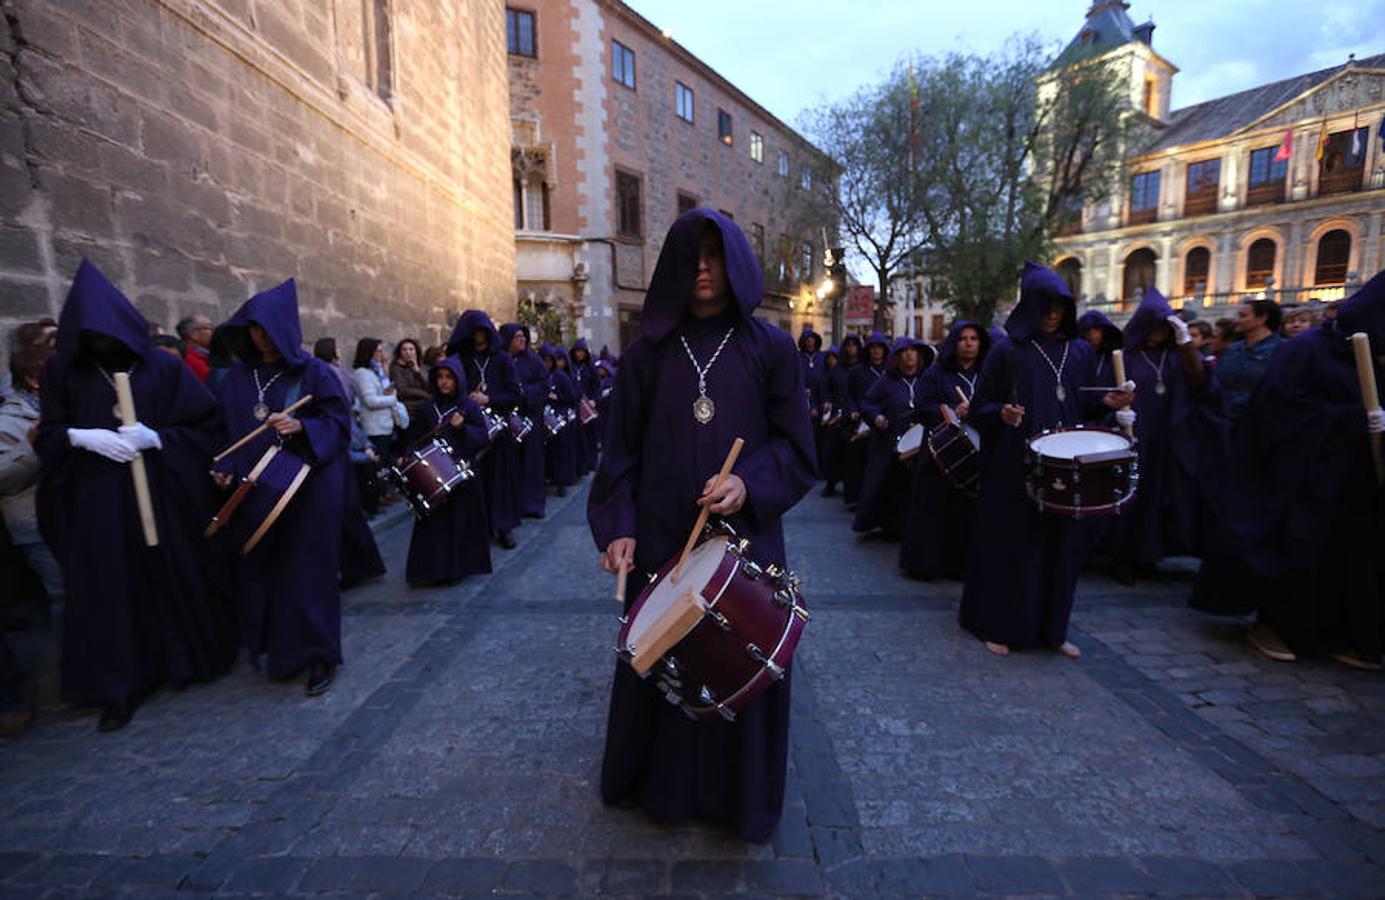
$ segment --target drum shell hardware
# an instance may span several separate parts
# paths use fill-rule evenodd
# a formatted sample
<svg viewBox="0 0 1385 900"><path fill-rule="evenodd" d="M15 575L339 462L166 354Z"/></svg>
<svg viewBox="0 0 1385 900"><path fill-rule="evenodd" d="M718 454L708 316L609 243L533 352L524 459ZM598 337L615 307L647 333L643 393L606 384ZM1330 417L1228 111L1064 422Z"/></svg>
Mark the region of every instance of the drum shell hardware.
<svg viewBox="0 0 1385 900"><path fill-rule="evenodd" d="M1028 473L1025 481L1026 493L1042 513L1068 515L1077 520L1118 515L1134 498L1139 482L1138 454L1132 442L1119 432L1104 427L1079 425L1047 430L1029 440L1026 446ZM1104 449L1089 453L1078 453L1070 457L1046 455L1036 446L1051 435L1087 433L1100 438L1102 445L1112 443L1111 436L1125 447L1118 449Z"/></svg>

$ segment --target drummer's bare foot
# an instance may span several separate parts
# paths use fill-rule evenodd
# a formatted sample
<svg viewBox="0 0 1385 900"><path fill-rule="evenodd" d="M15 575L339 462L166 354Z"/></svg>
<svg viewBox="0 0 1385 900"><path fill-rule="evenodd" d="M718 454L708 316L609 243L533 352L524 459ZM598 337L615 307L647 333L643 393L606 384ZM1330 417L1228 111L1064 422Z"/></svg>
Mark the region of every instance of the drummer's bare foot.
<svg viewBox="0 0 1385 900"><path fill-rule="evenodd" d="M1004 644L987 641L984 644L985 649L994 654L1001 656L1005 656L1009 655L1010 651L1009 647Z"/></svg>
<svg viewBox="0 0 1385 900"><path fill-rule="evenodd" d="M1057 649L1059 653L1069 658L1076 659L1081 657L1082 653L1081 649L1076 645L1068 641L1064 641Z"/></svg>

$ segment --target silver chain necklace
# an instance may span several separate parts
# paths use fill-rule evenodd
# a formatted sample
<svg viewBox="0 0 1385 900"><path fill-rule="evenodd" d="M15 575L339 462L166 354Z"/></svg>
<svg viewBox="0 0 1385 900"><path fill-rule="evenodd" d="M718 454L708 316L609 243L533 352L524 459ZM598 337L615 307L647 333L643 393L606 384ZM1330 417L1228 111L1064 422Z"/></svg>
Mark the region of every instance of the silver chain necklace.
<svg viewBox="0 0 1385 900"><path fill-rule="evenodd" d="M490 360L488 356L483 364L479 358L473 356L472 361L477 369L479 378L477 390L483 393L487 392L486 373Z"/></svg>
<svg viewBox="0 0 1385 900"><path fill-rule="evenodd" d="M97 370L108 384L116 395L117 401L112 409L113 416L118 421L123 421L119 399L119 394L112 377L102 366L96 365ZM126 374L132 376L137 364L132 363Z"/></svg>
<svg viewBox="0 0 1385 900"><path fill-rule="evenodd" d="M1063 347L1063 353L1059 364L1055 367L1051 359L1036 341L1031 344L1054 373L1056 382L1055 395L1060 403L1066 400L1067 393L1062 381L1062 375L1068 356L1070 343L1065 341Z"/></svg>
<svg viewBox="0 0 1385 900"><path fill-rule="evenodd" d="M901 377L901 381L903 381L909 392L909 397L908 406L911 411L915 408L915 387L917 380L917 376L910 378L905 378Z"/></svg>
<svg viewBox="0 0 1385 900"><path fill-rule="evenodd" d="M705 366L699 365L684 335L680 334L680 341L698 377L698 396L692 404L693 417L700 425L707 425L713 420L716 411L715 404L707 394L706 377L735 330L735 326L731 326L721 340L715 351Z"/></svg>
<svg viewBox="0 0 1385 900"><path fill-rule="evenodd" d="M967 398L969 402L974 396L976 384L978 376L974 375L969 378L959 370L956 374L967 386Z"/></svg>
<svg viewBox="0 0 1385 900"><path fill-rule="evenodd" d="M1151 369L1154 369L1156 377L1156 384L1154 390L1156 395L1163 396L1166 392L1166 386L1163 379L1163 369L1168 353L1167 347L1163 350L1157 367L1150 358L1145 350L1142 347L1140 351L1142 356Z"/></svg>
<svg viewBox="0 0 1385 900"><path fill-rule="evenodd" d="M256 420L262 422L266 420L270 411L265 401L266 392L282 374L286 370L281 370L270 378L268 382L261 386L257 369L251 368L257 394L257 400L252 409L252 414Z"/></svg>

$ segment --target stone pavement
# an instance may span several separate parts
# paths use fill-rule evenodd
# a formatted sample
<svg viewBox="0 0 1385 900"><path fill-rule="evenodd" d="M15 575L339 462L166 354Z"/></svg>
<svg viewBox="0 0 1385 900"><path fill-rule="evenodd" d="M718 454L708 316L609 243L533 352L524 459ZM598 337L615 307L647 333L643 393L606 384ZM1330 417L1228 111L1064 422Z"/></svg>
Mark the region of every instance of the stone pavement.
<svg viewBox="0 0 1385 900"><path fill-rule="evenodd" d="M1186 610L1189 569L1175 565L1157 582L1126 590L1095 574L1082 581L1072 636L1086 651L1080 662L1038 652L992 657L954 624L960 585L911 583L896 574L895 545L853 538L840 503L810 496L790 517L789 546L815 614L796 660L791 768L784 820L769 845L745 846L714 826L660 826L636 811L604 809L595 793L616 624L609 579L596 570L580 492L551 504L549 518L520 528L518 551L496 551L497 574L450 589L409 590L398 577L410 529L406 522L380 535L391 576L347 594L343 629L347 660L330 695L306 699L299 682L270 684L243 665L217 684L158 694L116 735L97 735L92 713L47 709L30 735L0 745L0 896L221 895L785 896L1067 895L1385 896L1385 679L1324 663L1276 664L1258 658L1240 638L1240 624Z"/></svg>

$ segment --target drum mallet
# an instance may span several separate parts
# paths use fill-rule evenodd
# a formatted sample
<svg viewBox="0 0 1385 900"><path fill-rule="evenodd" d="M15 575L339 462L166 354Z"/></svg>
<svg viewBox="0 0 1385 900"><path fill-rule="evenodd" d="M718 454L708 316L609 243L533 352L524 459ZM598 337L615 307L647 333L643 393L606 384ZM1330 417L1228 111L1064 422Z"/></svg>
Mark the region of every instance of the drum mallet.
<svg viewBox="0 0 1385 900"><path fill-rule="evenodd" d="M616 583L614 596L617 603L623 606L626 598L626 589L628 570L626 562L622 559L618 564L616 575Z"/></svg>
<svg viewBox="0 0 1385 900"><path fill-rule="evenodd" d="M137 452L130 464L136 499L146 546L151 547L159 546L154 513L142 454ZM118 372L112 377L116 391L122 425L131 426L138 424L128 372Z"/></svg>
<svg viewBox="0 0 1385 900"><path fill-rule="evenodd" d="M1356 332L1351 337L1359 383L1365 410L1369 413L1380 406L1369 337L1365 332ZM1372 456L1378 483L1385 484L1385 467L1381 455L1381 436L1373 432L1370 436Z"/></svg>
<svg viewBox="0 0 1385 900"><path fill-rule="evenodd" d="M242 438L213 457L212 462L219 462L234 452L247 444L266 431L270 426L267 421L251 431ZM313 400L313 394L307 394L281 412L285 415L289 415Z"/></svg>
<svg viewBox="0 0 1385 900"><path fill-rule="evenodd" d="M710 505L703 505L671 576L672 582L677 583L681 577L683 568L702 531L710 515ZM730 473L744 445L743 439L737 436L716 478L711 490L715 492Z"/></svg>
<svg viewBox="0 0 1385 900"><path fill-rule="evenodd" d="M1112 351L1111 355L1111 359L1114 371L1116 386L1118 390L1126 383L1126 374L1123 357L1123 352L1118 349ZM1133 426L1127 426L1124 430L1129 438L1134 439Z"/></svg>

